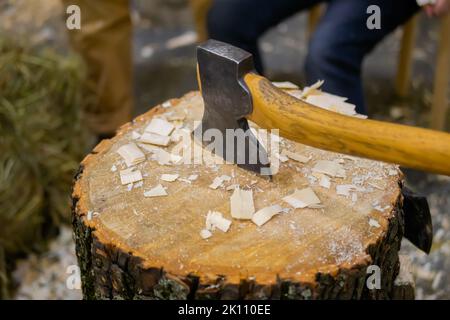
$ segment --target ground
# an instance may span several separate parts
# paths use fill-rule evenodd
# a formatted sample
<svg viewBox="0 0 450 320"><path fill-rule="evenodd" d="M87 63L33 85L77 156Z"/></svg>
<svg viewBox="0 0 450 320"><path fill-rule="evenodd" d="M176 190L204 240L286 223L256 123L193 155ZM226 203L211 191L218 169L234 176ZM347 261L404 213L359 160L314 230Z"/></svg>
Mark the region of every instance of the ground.
<svg viewBox="0 0 450 320"><path fill-rule="evenodd" d="M195 45L193 41L191 18L183 0L171 1L152 0L147 2L135 0L133 18L135 25L134 50L136 94L136 115L145 112L149 108L170 98L178 97L191 90L196 90L195 65ZM411 93L406 99L400 99L395 95L394 84L401 31L397 31L380 44L364 63L364 76L365 90L370 117L390 121L426 127L429 119L436 47L437 22L422 16L414 53L414 68L411 80ZM426 195L430 205L434 227L434 244L430 254L426 256L404 239L401 251L412 259L415 278L417 299L450 299L450 210L450 178L405 169L407 183L412 189ZM68 288L66 281L72 274L70 266L75 265L74 246L69 227L63 227L59 236L51 244L48 252L39 256L33 255L18 263L14 278L19 287L15 298L21 299L81 299L81 291ZM29 0L0 0L0 28L21 35L27 34L34 42L52 45L63 50L67 49L62 9L58 0L33 1ZM307 48L305 14L297 14L266 34L261 41L268 77L274 80L289 80L303 86L302 67ZM450 111L447 116L447 131L450 123ZM170 39L176 46L168 46ZM176 14L171 14L171 10L175 10ZM157 6L158 14L154 13Z"/></svg>

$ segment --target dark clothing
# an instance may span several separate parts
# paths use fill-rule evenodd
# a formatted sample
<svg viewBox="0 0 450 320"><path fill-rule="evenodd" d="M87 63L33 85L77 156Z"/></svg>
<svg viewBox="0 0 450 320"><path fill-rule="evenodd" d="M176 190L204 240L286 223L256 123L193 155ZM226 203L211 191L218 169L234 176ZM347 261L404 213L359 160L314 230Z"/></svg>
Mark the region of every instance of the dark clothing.
<svg viewBox="0 0 450 320"><path fill-rule="evenodd" d="M320 79L325 81L323 89L330 93L348 97L350 102L356 105L358 113L366 113L364 102L361 75L361 68L363 59L381 40L398 26L406 22L419 8L415 0L330 0L326 1L316 0L214 0L213 5L208 15L208 29L210 38L229 43L249 51L254 55L255 65L259 72L263 73L263 66L258 47L258 39L266 31L288 17L302 10L322 2L327 2L326 10L310 41L308 54L305 63L307 81L309 85ZM371 5L376 5L380 7L381 19L381 29L368 29L367 20L373 12L367 13L367 8Z"/></svg>

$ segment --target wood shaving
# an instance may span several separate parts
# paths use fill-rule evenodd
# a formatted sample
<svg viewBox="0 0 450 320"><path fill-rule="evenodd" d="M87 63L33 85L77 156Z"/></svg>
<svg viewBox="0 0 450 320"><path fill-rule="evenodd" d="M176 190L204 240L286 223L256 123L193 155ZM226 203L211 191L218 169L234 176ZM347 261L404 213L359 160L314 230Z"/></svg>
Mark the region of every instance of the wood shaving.
<svg viewBox="0 0 450 320"><path fill-rule="evenodd" d="M179 164L180 162L183 158L184 157L171 153L170 156L171 162L174 164Z"/></svg>
<svg viewBox="0 0 450 320"><path fill-rule="evenodd" d="M243 190L238 188L234 190L234 192L230 198L231 216L236 219L251 219L255 211L253 199L253 190Z"/></svg>
<svg viewBox="0 0 450 320"><path fill-rule="evenodd" d="M399 173L397 172L399 171L391 169L388 171L388 175L391 176L395 176Z"/></svg>
<svg viewBox="0 0 450 320"><path fill-rule="evenodd" d="M317 82L312 85L308 87L305 87L302 92L302 97L307 97L311 94L317 90L323 85L324 81L325 80L318 80Z"/></svg>
<svg viewBox="0 0 450 320"><path fill-rule="evenodd" d="M135 140L139 139L141 136L141 134L136 131L133 131L131 135L132 139Z"/></svg>
<svg viewBox="0 0 450 320"><path fill-rule="evenodd" d="M198 176L197 174L193 174L195 175L190 175L187 179L191 181L193 181L197 180Z"/></svg>
<svg viewBox="0 0 450 320"><path fill-rule="evenodd" d="M128 144L121 146L117 151L117 152L123 159L128 167L138 164L144 161L145 161L145 156L144 154L135 143L128 143Z"/></svg>
<svg viewBox="0 0 450 320"><path fill-rule="evenodd" d="M306 157L302 155L285 150L283 150L282 154L283 154L289 158L295 161L303 163L307 163L311 158L310 157Z"/></svg>
<svg viewBox="0 0 450 320"><path fill-rule="evenodd" d="M207 239L211 237L212 235L211 231L210 231L206 229L202 229L200 232L200 235L202 239Z"/></svg>
<svg viewBox="0 0 450 320"><path fill-rule="evenodd" d="M215 211L210 211L207 213L206 222L206 229L212 231L216 229L216 228L224 232L228 231L231 225L232 221L229 220L223 217L222 213Z"/></svg>
<svg viewBox="0 0 450 320"><path fill-rule="evenodd" d="M268 222L274 216L280 213L282 210L281 206L277 205L272 205L274 206L269 206L261 209L259 210L253 215L252 220L253 223L260 227L261 226Z"/></svg>
<svg viewBox="0 0 450 320"><path fill-rule="evenodd" d="M354 185L350 184L345 184L347 185L337 185L336 188L336 194L338 195L342 195L347 197L350 196L350 191L354 191L358 190L358 187Z"/></svg>
<svg viewBox="0 0 450 320"><path fill-rule="evenodd" d="M321 108L340 113L346 115L352 116L357 114L355 110L356 106L347 102L345 102L338 98L336 98L331 95L311 95L307 97L306 102Z"/></svg>
<svg viewBox="0 0 450 320"><path fill-rule="evenodd" d="M170 108L172 105L170 100L165 102L162 104L163 109L164 108Z"/></svg>
<svg viewBox="0 0 450 320"><path fill-rule="evenodd" d="M290 90L286 92L288 94L298 99L303 99L303 91L301 90Z"/></svg>
<svg viewBox="0 0 450 320"><path fill-rule="evenodd" d="M178 164L182 159L182 157L168 152L162 149L158 149L160 150L155 150L153 154L152 159L156 160L160 165L165 165Z"/></svg>
<svg viewBox="0 0 450 320"><path fill-rule="evenodd" d="M381 205L374 205L373 208L378 211L381 212L386 212L384 211L390 208L390 206L381 207Z"/></svg>
<svg viewBox="0 0 450 320"><path fill-rule="evenodd" d="M327 175L322 175L320 179L319 185L324 188L329 189L330 189L331 185L331 182Z"/></svg>
<svg viewBox="0 0 450 320"><path fill-rule="evenodd" d="M174 129L175 128L173 124L163 119L157 118L153 118L150 123L145 129L146 134L147 133L152 133L157 134L163 136L169 136Z"/></svg>
<svg viewBox="0 0 450 320"><path fill-rule="evenodd" d="M161 176L161 180L168 182L172 182L176 181L179 177L179 174L162 174Z"/></svg>
<svg viewBox="0 0 450 320"><path fill-rule="evenodd" d="M219 177L216 177L213 181L208 187L215 190L222 186L223 182L232 180L230 179L232 178L226 175L223 175Z"/></svg>
<svg viewBox="0 0 450 320"><path fill-rule="evenodd" d="M321 203L321 201L320 200L312 189L308 187L301 190L296 189L292 194L283 198L283 200L295 208L303 208L308 207L312 205L317 205Z"/></svg>
<svg viewBox="0 0 450 320"><path fill-rule="evenodd" d="M168 146L170 142L170 137L148 132L146 132L140 137L139 141L145 143L162 146Z"/></svg>
<svg viewBox="0 0 450 320"><path fill-rule="evenodd" d="M133 168L128 168L124 170L121 170L120 173L121 184L124 185L128 185L128 184L140 181L143 179L142 176L141 171L136 169L137 168L131 167Z"/></svg>
<svg viewBox="0 0 450 320"><path fill-rule="evenodd" d="M134 183L133 187L134 189L139 188L143 186L143 181L138 181L140 182Z"/></svg>
<svg viewBox="0 0 450 320"><path fill-rule="evenodd" d="M142 143L138 143L138 146L143 149L147 152L153 154L156 152L157 152L162 149L159 147L148 144Z"/></svg>
<svg viewBox="0 0 450 320"><path fill-rule="evenodd" d="M381 226L378 221L372 218L369 219L369 224L371 227L380 228Z"/></svg>
<svg viewBox="0 0 450 320"><path fill-rule="evenodd" d="M285 82L272 82L272 84L276 87L281 89L285 89L289 90L290 89L294 90L295 89L299 89L299 87L291 82L287 81L283 81Z"/></svg>
<svg viewBox="0 0 450 320"><path fill-rule="evenodd" d="M346 174L345 170L342 165L334 161L324 160L319 160L312 169L313 172L316 172L325 174L331 177L338 177L345 178Z"/></svg>
<svg viewBox="0 0 450 320"><path fill-rule="evenodd" d="M160 184L155 187L149 190L144 192L144 197L157 197L166 196L168 195L166 191L162 185Z"/></svg>

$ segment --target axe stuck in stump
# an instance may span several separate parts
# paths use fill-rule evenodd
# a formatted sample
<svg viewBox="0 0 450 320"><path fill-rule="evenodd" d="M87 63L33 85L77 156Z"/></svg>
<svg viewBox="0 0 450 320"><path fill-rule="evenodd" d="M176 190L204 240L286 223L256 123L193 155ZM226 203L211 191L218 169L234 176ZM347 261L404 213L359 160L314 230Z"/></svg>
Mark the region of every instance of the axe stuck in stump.
<svg viewBox="0 0 450 320"><path fill-rule="evenodd" d="M403 258L398 256L403 235L425 252L429 252L432 241L431 217L426 200L403 186L403 175L397 164L443 174L450 174L450 134L347 116L317 107L291 96L289 90L282 90L254 72L251 54L221 42L211 40L198 47L198 78L201 92L191 92L180 98L165 102L120 128L115 137L101 142L83 161L75 179L72 197L73 223L84 299L395 299L414 298L414 284ZM269 140L262 140L254 124L264 129L279 129L281 137L270 134L270 141L277 141L275 153Z"/></svg>
<svg viewBox="0 0 450 320"><path fill-rule="evenodd" d="M251 54L243 50L219 41L210 40L198 47L198 77L205 106L202 122L202 130L219 129L226 139L225 130L248 129L247 119L266 129L279 129L281 136L316 148L393 163L412 168L450 176L450 134L436 131L377 121L354 118L319 108L291 96L273 86L270 81L256 73ZM256 165L245 163L237 163L242 167L261 173L268 165L267 155L255 136L249 132L249 138L244 150L248 154L257 153L259 157ZM227 156L225 147L223 153L218 154L229 160L235 160Z"/></svg>

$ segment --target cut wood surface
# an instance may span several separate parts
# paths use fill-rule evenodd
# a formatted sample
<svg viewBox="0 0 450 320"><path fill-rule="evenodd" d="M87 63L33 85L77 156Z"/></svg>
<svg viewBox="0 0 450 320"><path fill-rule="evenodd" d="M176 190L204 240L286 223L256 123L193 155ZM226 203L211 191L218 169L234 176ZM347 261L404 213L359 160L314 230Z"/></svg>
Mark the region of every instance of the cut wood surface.
<svg viewBox="0 0 450 320"><path fill-rule="evenodd" d="M207 164L163 164L156 148L161 148L173 155L179 155L176 150L179 143L173 141L166 148L140 144L139 137L153 117L162 117L176 126L171 139L179 132L188 132L194 128L194 121L201 120L203 105L200 93L194 92L156 107L121 128L113 139L103 141L84 160L76 177L73 192L73 219L78 257L82 275L84 298L274 298L312 299L327 298L389 298L399 269L398 254L402 233L400 181L403 177L397 166L324 151L281 139L280 159L284 150L305 156L306 164L287 157L280 162L279 171L271 180L244 170L232 164L212 164L213 155L207 154ZM259 227L250 220L233 219L230 212L230 198L236 185L245 190L252 190L255 211L278 204L284 210ZM122 185L119 172L128 168L117 149L133 141L146 155L146 160L134 166L141 172L143 180L129 185ZM282 199L309 186L321 201L319 205L295 209ZM233 222L226 233L217 229L205 240L205 220L209 211L216 211ZM321 160L328 160L340 164L341 170L339 177L325 177L312 169ZM379 291L366 288L367 266L377 264L381 268L382 287ZM160 185L165 189L167 195L145 197L144 193ZM216 190L210 187L214 178L228 176ZM331 181L329 188L323 186L323 179ZM170 179L160 179L164 174L175 175Z"/></svg>

